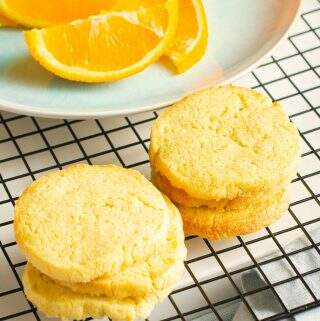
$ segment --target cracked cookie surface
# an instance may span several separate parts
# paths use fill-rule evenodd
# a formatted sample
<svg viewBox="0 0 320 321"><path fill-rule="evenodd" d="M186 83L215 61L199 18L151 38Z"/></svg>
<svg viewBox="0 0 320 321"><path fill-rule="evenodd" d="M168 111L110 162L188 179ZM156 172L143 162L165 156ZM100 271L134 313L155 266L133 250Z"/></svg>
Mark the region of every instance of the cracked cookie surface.
<svg viewBox="0 0 320 321"><path fill-rule="evenodd" d="M169 225L169 211L166 203L160 192L145 178L138 172L111 165L91 165L79 164L44 176L33 183L25 190L18 201L15 209L14 226L17 241L26 256L39 271L57 280L67 282L88 282L103 275L113 275L132 265L137 260L143 260L152 254L156 247L163 243L168 233Z"/></svg>
<svg viewBox="0 0 320 321"><path fill-rule="evenodd" d="M278 185L285 185L294 173L300 153L299 135L296 127L292 124L279 103L272 102L270 98L254 90L229 85L206 90L186 98L163 112L155 122L151 132L150 157L153 169L168 179L171 185L186 192L189 196L198 199L212 200L231 199L251 193L262 193L271 189Z"/></svg>
<svg viewBox="0 0 320 321"><path fill-rule="evenodd" d="M182 219L178 210L168 198L164 196L170 213L170 227L164 244L158 248L148 257L141 261L137 261L131 266L112 276L103 276L97 279L87 283L74 283L58 282L63 286L70 288L75 292L93 295L102 295L110 297L122 298L133 297L141 297L153 294L161 299L168 294L166 289L171 287L177 280L180 276L184 268L184 262L187 251L184 242L184 237Z"/></svg>

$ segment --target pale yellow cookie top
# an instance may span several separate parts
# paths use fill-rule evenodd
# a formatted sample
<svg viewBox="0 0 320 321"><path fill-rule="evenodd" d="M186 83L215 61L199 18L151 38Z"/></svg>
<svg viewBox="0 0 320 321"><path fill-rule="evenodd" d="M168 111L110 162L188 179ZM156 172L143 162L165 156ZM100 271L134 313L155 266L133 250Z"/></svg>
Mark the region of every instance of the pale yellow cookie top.
<svg viewBox="0 0 320 321"><path fill-rule="evenodd" d="M155 247L165 240L169 226L169 210L161 193L145 178L138 172L111 165L104 166L100 165L92 166L80 164L52 173L39 179L33 183L24 191L16 205L14 223L16 238L25 255L36 268L47 275L57 280L69 282L87 282L103 275L115 274L125 267L132 265L137 259L143 259L152 253Z"/></svg>
<svg viewBox="0 0 320 321"><path fill-rule="evenodd" d="M279 103L273 103L268 97L254 90L228 85L209 89L191 96L185 99L164 111L155 122L152 128L151 135L150 156L153 168L158 171L170 181L173 186L185 190L190 196L202 199L213 199L218 200L224 198L231 199L249 192L255 192L272 188L278 184L282 184L292 173L300 153L298 132L296 128L290 121Z"/></svg>
<svg viewBox="0 0 320 321"><path fill-rule="evenodd" d="M184 266L183 263L186 257L186 248L184 242L184 235L181 215L178 210L168 198L164 196L170 212L170 224L169 231L164 244L156 249L151 255L143 260L136 261L133 265L114 275L108 276L103 276L97 279L87 283L74 283L58 282L63 286L67 287L78 293L86 293L92 295L99 295L112 296L117 298L136 297L141 297L151 293L161 298L164 290L170 287L172 288L174 284L181 274Z"/></svg>
<svg viewBox="0 0 320 321"><path fill-rule="evenodd" d="M99 318L107 316L116 321L132 321L138 318L147 318L157 302L157 298L152 294L146 297L131 299L133 298L120 299L102 296L92 296L85 294L78 294L57 284L48 277L40 272L29 263L28 263L25 269L22 279L26 296L37 308L49 317L56 317L71 320L83 320L88 317Z"/></svg>

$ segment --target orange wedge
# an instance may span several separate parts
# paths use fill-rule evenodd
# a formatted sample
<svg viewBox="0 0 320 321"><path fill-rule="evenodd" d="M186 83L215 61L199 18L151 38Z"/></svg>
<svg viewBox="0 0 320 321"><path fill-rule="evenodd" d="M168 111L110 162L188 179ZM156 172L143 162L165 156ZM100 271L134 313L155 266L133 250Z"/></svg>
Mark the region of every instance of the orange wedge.
<svg viewBox="0 0 320 321"><path fill-rule="evenodd" d="M179 0L179 16L177 32L173 45L166 53L166 55L173 64L177 72L181 73L189 69L200 60L206 51L208 40L208 28L205 10L201 1L202 0ZM157 0L117 0L112 10L127 11L134 11L139 9L140 15L140 22L158 34L163 32L164 25L161 24L161 20L149 19L152 15L148 9L150 6L150 2L157 3Z"/></svg>
<svg viewBox="0 0 320 321"><path fill-rule="evenodd" d="M35 0L0 0L0 11L8 18L13 21L22 25L33 27L44 27L57 24L66 23L76 19L86 18L91 15L99 14L101 10L109 10L114 4L115 0Z"/></svg>
<svg viewBox="0 0 320 321"><path fill-rule="evenodd" d="M25 40L32 55L40 64L53 73L63 78L76 81L89 82L105 82L118 80L134 74L144 69L159 58L167 49L171 45L176 33L178 18L178 0L157 0L156 5L152 10L155 22L161 21L166 27L162 36L147 28L143 27L139 17L144 15L137 12L110 12L81 20L77 20L68 24L50 27L43 29L35 29L25 32Z"/></svg>
<svg viewBox="0 0 320 321"><path fill-rule="evenodd" d="M16 26L17 24L4 16L0 13L0 27L3 27Z"/></svg>
<svg viewBox="0 0 320 321"><path fill-rule="evenodd" d="M200 60L204 54L206 50L208 42L208 28L206 14L201 0L179 0L179 18L177 32L174 44L166 54L175 66L179 74L180 73L185 72Z"/></svg>

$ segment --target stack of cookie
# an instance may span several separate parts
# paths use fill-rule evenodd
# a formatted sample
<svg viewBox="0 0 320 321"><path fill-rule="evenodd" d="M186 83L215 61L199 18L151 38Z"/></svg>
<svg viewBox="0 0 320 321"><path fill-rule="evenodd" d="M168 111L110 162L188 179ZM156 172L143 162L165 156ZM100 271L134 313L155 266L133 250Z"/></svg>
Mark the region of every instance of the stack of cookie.
<svg viewBox="0 0 320 321"><path fill-rule="evenodd" d="M24 289L28 298L42 311L49 316L67 319L84 319L88 317L98 318L107 316L115 320L130 320L147 317L157 302L168 294L183 271L183 264L186 254L181 217L174 205L165 197L147 180L137 172L110 165L104 166L75 165L61 171L52 173L36 181L24 191L16 206L14 224L17 241L29 261L23 276Z"/></svg>
<svg viewBox="0 0 320 321"><path fill-rule="evenodd" d="M253 90L232 86L224 86L203 91L187 98L164 111L152 127L150 153L153 181L158 188L169 196L178 206L183 218L185 231L190 234L194 234L213 239L217 239L246 234L261 229L276 220L288 208L288 199L287 186L295 174L300 152L298 131L290 121L279 103L274 103L266 96Z"/></svg>

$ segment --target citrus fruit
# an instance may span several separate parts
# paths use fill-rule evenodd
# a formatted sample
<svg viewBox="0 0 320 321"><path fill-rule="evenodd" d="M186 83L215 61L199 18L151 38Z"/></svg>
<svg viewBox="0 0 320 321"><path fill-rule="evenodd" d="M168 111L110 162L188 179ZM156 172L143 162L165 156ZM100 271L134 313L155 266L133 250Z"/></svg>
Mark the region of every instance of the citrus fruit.
<svg viewBox="0 0 320 321"><path fill-rule="evenodd" d="M143 26L139 19L144 15L137 12L110 12L65 24L41 29L35 29L25 32L25 40L33 57L44 67L58 76L71 80L87 82L102 82L119 80L139 72L158 59L167 49L171 45L176 32L178 17L178 0L157 0L153 12L155 23L161 22L165 27L162 36Z"/></svg>
<svg viewBox="0 0 320 321"><path fill-rule="evenodd" d="M179 15L177 31L173 44L166 53L166 55L174 66L176 71L180 74L190 68L201 59L206 50L208 39L208 28L205 10L201 1L202 0L179 0ZM149 9L156 7L158 0L117 0L112 10L125 11L139 11L139 23L141 23L155 32L160 35L163 33L165 27L162 23L163 19L155 19L153 12Z"/></svg>
<svg viewBox="0 0 320 321"><path fill-rule="evenodd" d="M40 0L0 0L0 10L6 17L22 25L33 27L44 27L57 24L66 23L76 19L85 18L91 15L99 14L101 10L109 10L116 0L52 0L48 1Z"/></svg>
<svg viewBox="0 0 320 321"><path fill-rule="evenodd" d="M201 1L202 0L179 0L179 17L177 31L174 44L166 53L167 56L177 69L178 73L182 73L190 68L202 58L206 50L208 41L208 28L205 10Z"/></svg>

